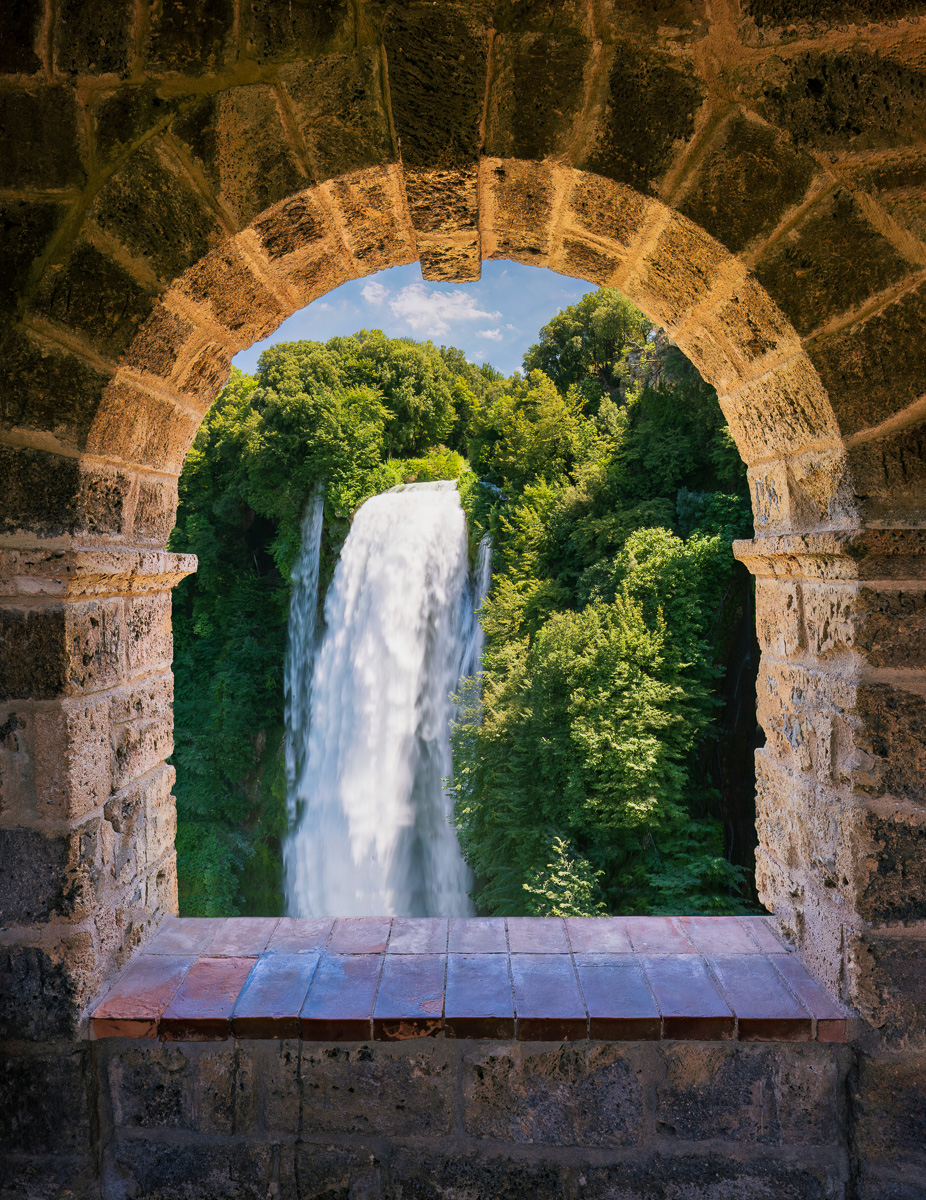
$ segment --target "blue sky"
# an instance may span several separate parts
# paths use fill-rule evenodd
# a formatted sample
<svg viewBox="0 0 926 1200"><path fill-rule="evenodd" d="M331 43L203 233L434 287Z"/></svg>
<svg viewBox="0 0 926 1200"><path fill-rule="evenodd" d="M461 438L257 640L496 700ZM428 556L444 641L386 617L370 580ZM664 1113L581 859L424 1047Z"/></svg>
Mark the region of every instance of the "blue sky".
<svg viewBox="0 0 926 1200"><path fill-rule="evenodd" d="M508 261L485 261L480 282L457 284L423 282L418 264L392 268L340 286L290 317L271 336L235 356L235 366L252 373L262 350L275 343L307 339L321 341L337 335L349 335L360 329L381 328L388 336L405 336L460 348L472 362L488 362L505 375L521 369L524 351L537 340L540 328L561 309L575 303L595 286L553 272Z"/></svg>

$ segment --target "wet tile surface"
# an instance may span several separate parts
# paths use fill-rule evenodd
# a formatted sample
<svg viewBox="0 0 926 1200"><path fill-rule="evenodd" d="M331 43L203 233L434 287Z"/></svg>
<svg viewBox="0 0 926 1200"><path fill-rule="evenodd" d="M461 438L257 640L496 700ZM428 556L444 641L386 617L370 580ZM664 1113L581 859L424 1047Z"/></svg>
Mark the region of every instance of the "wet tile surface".
<svg viewBox="0 0 926 1200"><path fill-rule="evenodd" d="M377 918L329 919L170 919L118 977L91 1017L89 1036L213 1041L229 1038L296 1038L320 1043L441 1037L534 1041L603 1040L846 1041L846 1015L762 917L691 917L395 919Z"/></svg>

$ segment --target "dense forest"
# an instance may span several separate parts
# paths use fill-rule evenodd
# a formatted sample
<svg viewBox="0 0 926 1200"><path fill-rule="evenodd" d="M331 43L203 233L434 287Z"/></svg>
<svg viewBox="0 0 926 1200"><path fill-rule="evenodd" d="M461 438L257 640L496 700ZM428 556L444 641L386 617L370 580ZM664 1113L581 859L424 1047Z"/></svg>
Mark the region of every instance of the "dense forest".
<svg viewBox="0 0 926 1200"><path fill-rule="evenodd" d="M751 530L745 473L711 387L618 291L601 288L550 320L524 358L524 372L507 379L456 350L365 331L346 338L274 346L263 354L254 378L235 371L198 432L180 481L180 508L170 547L199 555L199 571L179 586L174 605L178 854L182 912L191 915L275 914L282 910L280 847L287 823L283 682L290 580L307 499L321 486L326 496L320 595L330 580L352 516L365 499L404 481L457 478L474 549L486 531L493 540L494 579L482 616L487 640L483 676L463 684L453 738L455 811L461 844L475 875L477 908L485 913L728 912L751 906L752 752L756 744L754 627L750 578L731 556L731 541Z"/></svg>

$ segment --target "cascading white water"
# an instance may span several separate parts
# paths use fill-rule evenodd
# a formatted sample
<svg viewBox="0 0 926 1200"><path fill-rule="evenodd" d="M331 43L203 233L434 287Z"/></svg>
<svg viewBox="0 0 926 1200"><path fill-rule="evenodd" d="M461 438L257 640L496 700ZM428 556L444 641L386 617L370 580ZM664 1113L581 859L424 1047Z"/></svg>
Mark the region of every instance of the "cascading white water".
<svg viewBox="0 0 926 1200"><path fill-rule="evenodd" d="M284 847L287 907L292 916L354 915L465 916L474 912L468 893L472 883L450 820L452 805L442 783L452 772L450 744L451 696L461 675L477 672L483 637L474 613L486 594L491 570L488 541L482 543L474 582L469 579L466 523L454 482L401 486L367 501L355 516L324 605L326 628L313 662L297 662L293 638L291 695L309 695L311 711L305 746L296 744L306 730L291 729L296 775L290 788L295 819ZM311 675L311 685L295 678L302 668Z"/></svg>

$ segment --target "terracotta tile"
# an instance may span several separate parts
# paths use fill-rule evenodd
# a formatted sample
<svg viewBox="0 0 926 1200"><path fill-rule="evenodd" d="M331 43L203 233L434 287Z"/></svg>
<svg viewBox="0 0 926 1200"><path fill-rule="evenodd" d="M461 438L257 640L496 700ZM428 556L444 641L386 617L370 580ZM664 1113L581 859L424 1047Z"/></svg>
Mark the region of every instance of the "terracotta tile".
<svg viewBox="0 0 926 1200"><path fill-rule="evenodd" d="M569 947L562 918L528 918L507 918L509 944L511 953L569 953Z"/></svg>
<svg viewBox="0 0 926 1200"><path fill-rule="evenodd" d="M625 925L631 940L634 952L640 954L673 954L696 953L695 948L687 934L674 918L641 916L625 918Z"/></svg>
<svg viewBox="0 0 926 1200"><path fill-rule="evenodd" d="M759 954L759 948L743 926L733 916L682 916L675 918L699 952L706 954Z"/></svg>
<svg viewBox="0 0 926 1200"><path fill-rule="evenodd" d="M816 1040L823 1042L847 1042L847 1020L845 1012L836 1004L825 990L810 974L795 954L770 956L769 960L784 977L791 989L816 1021Z"/></svg>
<svg viewBox="0 0 926 1200"><path fill-rule="evenodd" d="M764 956L745 955L727 956L716 955L708 960L719 980L727 1001L737 1018L739 1041L810 1041L813 1035L811 1016L785 985L781 976Z"/></svg>
<svg viewBox="0 0 926 1200"><path fill-rule="evenodd" d="M534 1040L555 1041L580 1040L586 1038L588 1032L586 1011L570 955L532 953L510 955L517 1021L517 1039L524 1041Z"/></svg>
<svg viewBox="0 0 926 1200"><path fill-rule="evenodd" d="M443 954L447 951L448 922L447 918L393 918L392 929L388 945L388 952L404 954L436 953Z"/></svg>
<svg viewBox="0 0 926 1200"><path fill-rule="evenodd" d="M504 918L456 918L449 921L449 949L450 953L507 953L508 948Z"/></svg>
<svg viewBox="0 0 926 1200"><path fill-rule="evenodd" d="M269 954L258 960L237 1000L232 1016L232 1028L236 1036L247 1038L277 1038L298 1037L300 1032L300 1016L319 958L317 954Z"/></svg>
<svg viewBox="0 0 926 1200"><path fill-rule="evenodd" d="M320 1041L352 1041L369 1039L372 1035L372 1012L384 960L383 955L332 955L327 953L322 955L300 1016L300 1029L303 1040Z"/></svg>
<svg viewBox="0 0 926 1200"><path fill-rule="evenodd" d="M506 1039L513 1038L515 1033L514 1008L507 956L496 954L450 954L448 958L444 1023L445 1035L460 1038L483 1038Z"/></svg>
<svg viewBox="0 0 926 1200"><path fill-rule="evenodd" d="M252 958L200 958L191 968L165 1010L159 1023L159 1033L163 1040L197 1040L204 1041L223 1040L230 1035L229 1021L236 1001L255 962Z"/></svg>
<svg viewBox="0 0 926 1200"><path fill-rule="evenodd" d="M762 952L768 954L780 954L789 952L790 948L777 934L772 927L768 918L760 916L740 916L735 919L753 938Z"/></svg>
<svg viewBox="0 0 926 1200"><path fill-rule="evenodd" d="M661 1017L654 997L637 958L631 955L577 954L574 958L589 1017L589 1035L592 1039L611 1040L658 1040L661 1036Z"/></svg>
<svg viewBox="0 0 926 1200"><path fill-rule="evenodd" d="M632 947L625 925L625 919L620 917L580 918L565 918L565 924L573 952L594 954L617 953L631 953Z"/></svg>
<svg viewBox="0 0 926 1200"><path fill-rule="evenodd" d="M324 951L335 921L331 918L281 918L267 946L268 951L286 953L311 953Z"/></svg>
<svg viewBox="0 0 926 1200"><path fill-rule="evenodd" d="M440 955L386 955L382 978L376 1000L373 1022L373 1036L378 1040L399 1040L408 1038L439 1036L442 1032L442 1025L446 956Z"/></svg>
<svg viewBox="0 0 926 1200"><path fill-rule="evenodd" d="M145 954L166 954L195 955L203 952L221 928L226 922L226 918L184 918L168 917L162 924L156 936L145 948Z"/></svg>
<svg viewBox="0 0 926 1200"><path fill-rule="evenodd" d="M197 960L193 957L165 956L144 954L136 956L117 979L95 1011L91 1020L91 1037L95 1039L110 1037L134 1037L153 1038L157 1036L158 1020L188 971Z"/></svg>
<svg viewBox="0 0 926 1200"><path fill-rule="evenodd" d="M391 918L371 917L367 918L344 918L336 920L334 928L326 950L332 954L352 954L381 953L385 951L390 932Z"/></svg>
<svg viewBox="0 0 926 1200"><path fill-rule="evenodd" d="M663 1017L663 1036L667 1039L690 1040L715 1040L733 1038L735 1031L735 1017L718 991L702 959L692 954L641 957L641 962Z"/></svg>
<svg viewBox="0 0 926 1200"><path fill-rule="evenodd" d="M278 924L278 918L229 918L215 934L203 953L211 957L234 957L257 956L265 949Z"/></svg>

